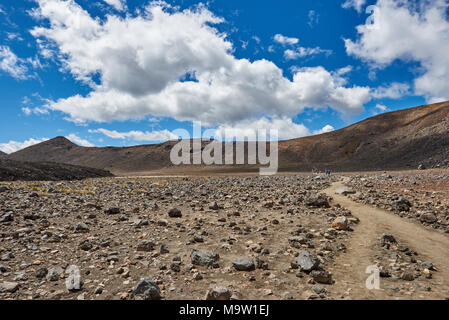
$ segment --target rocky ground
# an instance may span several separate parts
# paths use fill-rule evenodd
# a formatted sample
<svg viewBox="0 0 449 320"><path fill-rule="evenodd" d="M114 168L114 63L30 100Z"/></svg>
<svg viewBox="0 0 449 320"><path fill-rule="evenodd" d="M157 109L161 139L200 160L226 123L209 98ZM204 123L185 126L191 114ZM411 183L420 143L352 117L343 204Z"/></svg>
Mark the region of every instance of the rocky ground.
<svg viewBox="0 0 449 320"><path fill-rule="evenodd" d="M136 178L108 178L69 182L0 182L0 299L352 299L361 298L349 291L343 292L339 286L341 273L348 256L347 248L357 229L358 220L350 212L321 192L341 177L304 176L240 177ZM372 248L373 260L382 270L382 276L392 282L386 297L403 297L405 293L438 290L438 284L433 283L431 277L433 267L429 261L391 236L386 243L381 233ZM369 182L355 176L351 183L358 188L357 181Z"/></svg>
<svg viewBox="0 0 449 320"><path fill-rule="evenodd" d="M353 176L347 184L351 188L358 193L349 197L355 201L375 206L389 211L402 217L418 221L424 225L444 232L449 233L449 171L421 171L423 172L403 173L391 173L369 174Z"/></svg>

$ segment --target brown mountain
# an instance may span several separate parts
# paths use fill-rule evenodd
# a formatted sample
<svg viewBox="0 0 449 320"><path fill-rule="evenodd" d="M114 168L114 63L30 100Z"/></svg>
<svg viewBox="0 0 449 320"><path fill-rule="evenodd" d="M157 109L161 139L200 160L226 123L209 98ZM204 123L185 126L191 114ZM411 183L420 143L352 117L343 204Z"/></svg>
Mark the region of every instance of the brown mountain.
<svg viewBox="0 0 449 320"><path fill-rule="evenodd" d="M321 170L326 169L348 171L394 169L416 168L420 163L428 167L449 165L449 102L423 106L387 113L373 117L340 130L325 134L279 142L279 153L280 169L286 171L308 171L314 168ZM106 169L118 174L154 171L187 171L199 167L173 168L169 158L171 148L178 142L172 141L156 145L145 145L130 147L114 147L90 148L77 146L63 137L53 139L27 148L10 155L9 159L24 161L52 161ZM219 171L256 169L246 166L236 166L232 167L213 167L213 170ZM200 167L201 172L207 168Z"/></svg>
<svg viewBox="0 0 449 320"><path fill-rule="evenodd" d="M1 151L0 152L0 158L8 156L7 155L7 154Z"/></svg>

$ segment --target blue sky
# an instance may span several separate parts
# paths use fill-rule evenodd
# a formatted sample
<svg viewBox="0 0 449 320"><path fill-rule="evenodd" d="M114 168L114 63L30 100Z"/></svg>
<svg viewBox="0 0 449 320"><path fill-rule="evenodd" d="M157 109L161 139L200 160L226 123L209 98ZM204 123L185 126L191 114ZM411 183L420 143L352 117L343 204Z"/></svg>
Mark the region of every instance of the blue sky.
<svg viewBox="0 0 449 320"><path fill-rule="evenodd" d="M74 142L85 146L130 145L159 142L174 136L173 130L180 128L191 130L192 121L202 121L205 127L222 132L229 130L237 135L262 127L279 129L281 137L286 139L338 129L376 114L449 99L449 60L446 56L449 48L447 10L448 0L431 0L427 2L380 0L252 1L218 0L201 3L193 0L157 2L138 0L65 1L61 0L3 0L0 4L0 149L8 153L40 141L57 136L66 136ZM375 11L365 11L372 4Z"/></svg>

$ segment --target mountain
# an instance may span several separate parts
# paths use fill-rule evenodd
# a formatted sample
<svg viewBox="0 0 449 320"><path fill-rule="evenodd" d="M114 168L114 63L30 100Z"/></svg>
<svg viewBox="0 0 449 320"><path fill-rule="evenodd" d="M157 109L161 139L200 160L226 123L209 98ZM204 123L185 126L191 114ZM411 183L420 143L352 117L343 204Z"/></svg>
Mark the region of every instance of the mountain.
<svg viewBox="0 0 449 320"><path fill-rule="evenodd" d="M26 162L18 161L2 158L0 161L0 181L13 181L17 180L30 181L40 180L39 181L47 180L51 181L70 180L79 180L89 178L109 177L113 176L110 172L103 170L58 163L40 162Z"/></svg>
<svg viewBox="0 0 449 320"><path fill-rule="evenodd" d="M8 156L7 155L7 154L1 151L0 152L0 158Z"/></svg>
<svg viewBox="0 0 449 320"><path fill-rule="evenodd" d="M449 102L423 106L378 115L340 130L320 135L279 142L279 155L280 171L308 171L313 169L324 170L353 171L416 168L421 164L430 167L449 165ZM211 167L195 166L176 168L170 162L170 151L177 141L171 141L155 145L145 145L130 147L79 147L61 136L53 139L27 148L9 155L8 159L21 161L42 162L48 161L72 164L104 169L119 174L146 172L152 171L183 172L191 170L206 171L237 171L256 170L256 166Z"/></svg>

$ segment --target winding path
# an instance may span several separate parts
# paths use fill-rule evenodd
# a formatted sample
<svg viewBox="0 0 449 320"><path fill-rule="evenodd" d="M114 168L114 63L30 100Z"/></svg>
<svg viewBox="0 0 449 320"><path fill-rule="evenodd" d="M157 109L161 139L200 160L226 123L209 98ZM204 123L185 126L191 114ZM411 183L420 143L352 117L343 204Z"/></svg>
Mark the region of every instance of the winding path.
<svg viewBox="0 0 449 320"><path fill-rule="evenodd" d="M443 299L449 296L449 237L439 232L426 228L418 223L411 222L380 209L355 202L345 196L335 193L338 189L344 187L344 181L335 183L323 192L332 197L334 202L351 211L353 216L360 219L360 223L356 225L352 236L346 245L347 251L337 259L333 272L337 280L334 291L344 297L349 297L353 299L390 299L394 298L413 299ZM438 271L433 273L432 286L432 291L422 296L407 296L395 295L382 289L382 278L381 281L381 290L366 290L365 282L369 275L365 273L367 266L373 265L375 257L374 247L380 240L381 233L392 233L396 239L418 253L422 257L432 262Z"/></svg>

